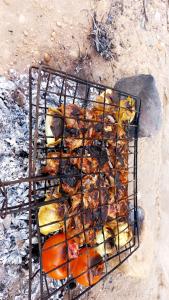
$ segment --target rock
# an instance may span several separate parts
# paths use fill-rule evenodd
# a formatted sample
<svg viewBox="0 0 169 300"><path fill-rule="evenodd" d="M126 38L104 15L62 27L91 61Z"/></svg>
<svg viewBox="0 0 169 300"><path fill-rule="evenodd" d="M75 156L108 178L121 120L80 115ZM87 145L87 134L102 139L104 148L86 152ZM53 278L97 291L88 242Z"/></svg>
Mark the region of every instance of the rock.
<svg viewBox="0 0 169 300"><path fill-rule="evenodd" d="M28 32L25 30L23 33L26 38L28 36Z"/></svg>
<svg viewBox="0 0 169 300"><path fill-rule="evenodd" d="M44 56L44 60L46 63L50 63L49 62L51 58L49 54L47 53L45 53Z"/></svg>
<svg viewBox="0 0 169 300"><path fill-rule="evenodd" d="M162 121L162 110L161 103L158 92L156 86L154 77L150 75L145 75L141 74L141 75L124 78L120 80L115 84L114 88L125 92L138 97L141 99L141 107L139 123L139 129L138 136L141 137L148 137L153 136L158 133L160 129Z"/></svg>
<svg viewBox="0 0 169 300"><path fill-rule="evenodd" d="M55 38L56 34L56 32L54 30L51 35L51 37Z"/></svg>
<svg viewBox="0 0 169 300"><path fill-rule="evenodd" d="M58 22L57 20L56 25L61 28L62 26L61 22Z"/></svg>
<svg viewBox="0 0 169 300"><path fill-rule="evenodd" d="M16 103L21 107L22 107L24 106L26 102L26 98L22 91L20 89L16 89L12 94L13 97Z"/></svg>

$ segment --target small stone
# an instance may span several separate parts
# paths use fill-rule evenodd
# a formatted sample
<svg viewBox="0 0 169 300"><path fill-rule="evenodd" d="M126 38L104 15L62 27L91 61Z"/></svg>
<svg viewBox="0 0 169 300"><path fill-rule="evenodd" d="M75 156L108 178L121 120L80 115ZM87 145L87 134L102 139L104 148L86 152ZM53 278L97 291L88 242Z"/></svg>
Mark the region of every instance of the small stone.
<svg viewBox="0 0 169 300"><path fill-rule="evenodd" d="M45 53L44 56L44 60L46 63L50 63L49 62L51 58L49 54L47 53Z"/></svg>
<svg viewBox="0 0 169 300"><path fill-rule="evenodd" d="M28 36L28 32L25 30L23 33L25 37Z"/></svg>
<svg viewBox="0 0 169 300"><path fill-rule="evenodd" d="M54 30L51 35L51 37L55 38L56 34L56 32Z"/></svg>
<svg viewBox="0 0 169 300"><path fill-rule="evenodd" d="M25 105L26 101L25 95L24 95L20 89L16 89L12 94L13 97L15 101L19 106L23 107Z"/></svg>
<svg viewBox="0 0 169 300"><path fill-rule="evenodd" d="M141 108L139 122L139 131L138 133L139 137L148 137L153 136L158 133L161 127L162 121L162 108L161 103L155 81L154 77L150 75L145 75L141 74L141 75L125 78L123 78L115 84L115 89L119 90L138 97L141 101Z"/></svg>
<svg viewBox="0 0 169 300"><path fill-rule="evenodd" d="M79 49L78 48L74 48L70 50L69 53L72 58L77 58L79 55Z"/></svg>
<svg viewBox="0 0 169 300"><path fill-rule="evenodd" d="M61 23L57 21L56 24L58 27L62 27Z"/></svg>
<svg viewBox="0 0 169 300"><path fill-rule="evenodd" d="M54 41L54 39L55 38L51 37L51 41Z"/></svg>
<svg viewBox="0 0 169 300"><path fill-rule="evenodd" d="M36 50L32 53L36 56L40 55L39 54L39 51L37 50Z"/></svg>

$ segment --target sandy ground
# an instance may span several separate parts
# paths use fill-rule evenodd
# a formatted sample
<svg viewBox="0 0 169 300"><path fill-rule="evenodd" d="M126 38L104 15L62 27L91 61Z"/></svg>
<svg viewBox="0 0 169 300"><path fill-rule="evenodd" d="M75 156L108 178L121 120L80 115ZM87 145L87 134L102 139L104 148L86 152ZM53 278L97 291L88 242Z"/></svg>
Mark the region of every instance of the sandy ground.
<svg viewBox="0 0 169 300"><path fill-rule="evenodd" d="M0 56L0 74L8 74L9 69L13 68L23 72L32 64L36 64L44 59L44 54L48 53L51 58L49 63L59 69L66 70L72 73L76 72L80 76L111 85L114 85L115 81L123 76L138 74L151 74L155 77L163 106L163 124L158 136L152 138L139 140L139 149L138 184L140 197L139 204L145 209L145 222L139 250L133 255L121 270L114 272L112 276L108 277L104 284L97 285L87 299L107 300L111 299L128 300L142 299L146 300L169 300L169 262L168 258L169 248L168 222L169 210L169 133L169 80L168 76L169 56L169 28L168 19L169 15L168 0L126 0L116 1L102 0L88 1L68 0L46 1L31 0L27 1L17 0L0 0L0 35L1 39ZM114 50L118 58L106 61L94 51L89 35L91 31L93 11L96 11L99 20L105 21L111 7L111 12L114 16L110 27L113 35ZM147 3L146 8L147 20L144 16L143 2Z"/></svg>

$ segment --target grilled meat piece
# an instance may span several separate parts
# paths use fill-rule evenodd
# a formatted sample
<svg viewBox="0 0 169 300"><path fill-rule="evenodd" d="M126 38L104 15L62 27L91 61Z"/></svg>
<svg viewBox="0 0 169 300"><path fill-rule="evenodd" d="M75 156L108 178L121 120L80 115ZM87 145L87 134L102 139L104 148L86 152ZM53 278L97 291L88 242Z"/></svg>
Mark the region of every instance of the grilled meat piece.
<svg viewBox="0 0 169 300"><path fill-rule="evenodd" d="M49 174L54 176L55 175L58 173L59 167L59 163L60 153L58 152L51 152L47 154L47 162L46 166L45 166L41 168L41 173Z"/></svg>
<svg viewBox="0 0 169 300"><path fill-rule="evenodd" d="M64 153L64 152L60 154L60 152L49 152L47 156L47 165L43 167L42 166L41 173L48 173L46 174L54 175L58 174L59 177L60 175L60 181L62 189L64 192L69 194L70 195L76 194L78 189L80 188L81 183L80 178L81 180L81 173L79 169L77 167L70 163L70 158L71 154L69 153Z"/></svg>
<svg viewBox="0 0 169 300"><path fill-rule="evenodd" d="M110 170L110 166L108 162L108 158L107 154L106 149L103 149L103 150L99 147L94 145L92 146L85 147L85 151L82 150L82 148L80 152L79 150L79 157L71 159L72 164L76 165L80 170L81 168L83 172L89 174L100 172L109 172Z"/></svg>
<svg viewBox="0 0 169 300"><path fill-rule="evenodd" d="M61 106L60 109L65 120L66 126L68 128L72 128L80 130L85 127L83 119L84 114L84 110L77 105L75 104L67 104L64 108L64 105Z"/></svg>
<svg viewBox="0 0 169 300"><path fill-rule="evenodd" d="M111 189L103 188L103 187L101 188L96 188L89 192L85 192L83 196L83 201L85 209L86 208L94 209L99 207L100 205L102 206L110 204L114 202L114 195Z"/></svg>
<svg viewBox="0 0 169 300"><path fill-rule="evenodd" d="M108 205L108 214L109 218L113 218L112 219L119 217L127 217L128 215L128 205L127 200L122 200L120 201L112 203L114 204Z"/></svg>
<svg viewBox="0 0 169 300"><path fill-rule="evenodd" d="M93 190L93 189L105 187L109 188L112 187L108 179L105 175L106 174L101 173L100 174L86 175L82 178L82 182L83 190L84 192L89 191L89 192Z"/></svg>
<svg viewBox="0 0 169 300"><path fill-rule="evenodd" d="M63 162L61 163L59 172L60 178L61 186L65 193L69 193L67 194L72 195L76 194L81 185L81 173L79 169L75 166L71 164L69 160L66 159L61 161Z"/></svg>

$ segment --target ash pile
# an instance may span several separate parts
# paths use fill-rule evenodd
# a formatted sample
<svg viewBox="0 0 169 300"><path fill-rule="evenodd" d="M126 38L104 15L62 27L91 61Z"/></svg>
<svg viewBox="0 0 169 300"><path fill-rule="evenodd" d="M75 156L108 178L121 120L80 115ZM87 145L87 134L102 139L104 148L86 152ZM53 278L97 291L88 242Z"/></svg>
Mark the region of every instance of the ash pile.
<svg viewBox="0 0 169 300"><path fill-rule="evenodd" d="M1 168L0 177L1 181L8 181L28 176L28 162L29 140L29 113L28 86L29 84L28 75L18 75L11 69L10 78L0 77L0 161ZM0 299L4 300L9 299L23 300L28 299L29 257L29 217L28 210L17 213L9 214L4 218L0 218ZM17 206L28 201L28 182L7 187L8 206ZM35 269L36 267L36 261L38 261L38 241L35 235L33 238L34 250L34 255ZM0 194L0 208L4 199ZM38 294L38 286L35 291L35 295Z"/></svg>

